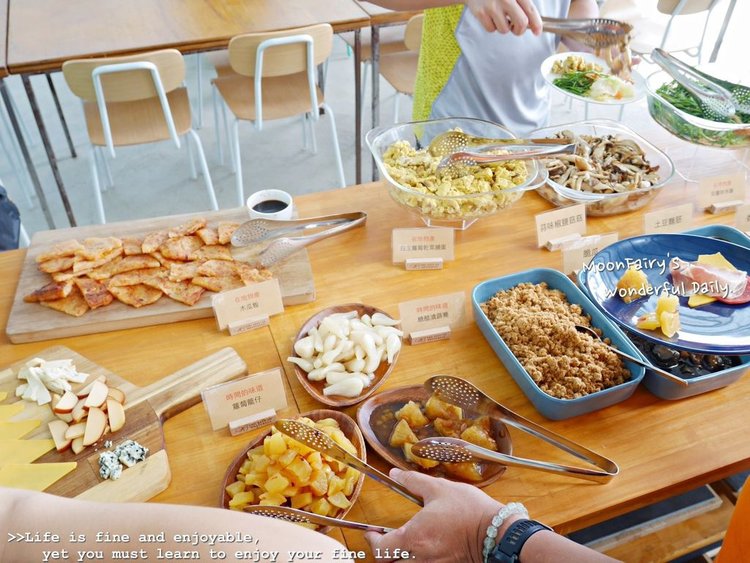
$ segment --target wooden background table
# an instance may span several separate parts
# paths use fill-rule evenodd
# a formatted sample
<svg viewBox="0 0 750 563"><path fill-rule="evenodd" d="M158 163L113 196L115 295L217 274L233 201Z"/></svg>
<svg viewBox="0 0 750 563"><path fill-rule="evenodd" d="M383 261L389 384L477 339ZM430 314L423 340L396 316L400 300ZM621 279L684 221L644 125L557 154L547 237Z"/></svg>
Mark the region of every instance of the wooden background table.
<svg viewBox="0 0 750 563"><path fill-rule="evenodd" d="M67 59L124 55L165 48L175 48L184 53L200 52L226 47L233 36L243 33L273 31L330 22L335 32L354 31L355 113L356 179L361 182L361 140L362 136L359 31L369 24L369 17L354 0L328 0L321 2L310 0L229 0L135 0L124 2L103 2L99 0L79 0L72 4L61 0L3 0L10 3L7 12L7 56L9 73L21 76L70 225L76 226L75 216L67 195L29 77L32 74L58 71ZM55 227L48 215L50 227ZM47 13L51 17L39 17Z"/></svg>
<svg viewBox="0 0 750 563"><path fill-rule="evenodd" d="M480 281L534 267L561 268L561 254L537 249L533 216L552 207L533 192L525 195L514 207L482 220L456 235L456 258L439 271L408 271L391 263L390 237L394 227L420 226L420 221L389 199L384 184L376 183L298 197L296 203L301 217L359 210L368 212L367 226L326 240L308 248L318 295L314 303L295 306L272 318L270 327L234 337L217 332L211 319L12 346L3 335L0 339L0 355L5 365L54 344L64 344L135 383L146 384L227 345L235 347L253 372L282 365L289 381L290 413L323 407L305 393L285 359L290 354L293 337L307 317L327 306L349 302L365 302L397 316L399 302L463 290L469 301L471 289ZM747 432L750 379L746 376L727 388L679 401L662 401L640 386L631 398L607 409L563 421L548 421L534 410L472 321L445 341L404 347L395 368L382 390L421 383L429 376L442 373L464 377L513 410L616 461L622 472L608 484L597 484L561 476L510 467L500 480L483 490L502 501L522 501L533 515L564 534L750 468L750 441ZM166 441L174 474L171 486L154 500L215 506L220 493L220 484L229 461L248 441L248 436L231 438L226 431L211 432L202 406L198 405L165 423ZM588 234L618 231L620 238L643 233L643 213L696 200L696 185L674 178L644 211L588 220ZM393 527L403 524L417 507L381 485L367 478L360 498L349 515L353 519ZM680 169L699 171L704 175L733 172L739 165L728 152L700 149L680 143L654 125L646 138L668 149ZM24 251L0 253L0 322L6 322ZM564 455L524 434L513 431L514 452L527 457L568 461ZM695 208L693 226L733 221L733 215L709 215ZM343 536L350 549L367 549L361 532L344 531ZM372 452L369 460L384 471L389 466ZM345 409L354 417L356 407Z"/></svg>

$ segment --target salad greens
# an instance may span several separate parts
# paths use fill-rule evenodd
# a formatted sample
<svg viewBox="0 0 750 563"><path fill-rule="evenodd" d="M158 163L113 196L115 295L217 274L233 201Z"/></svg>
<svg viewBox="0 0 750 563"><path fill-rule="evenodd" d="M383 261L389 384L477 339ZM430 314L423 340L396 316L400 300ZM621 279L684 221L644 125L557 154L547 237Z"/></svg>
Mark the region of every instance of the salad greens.
<svg viewBox="0 0 750 563"><path fill-rule="evenodd" d="M567 73L553 80L554 85L564 90L580 96L586 96L595 80L601 75L594 71L577 71Z"/></svg>
<svg viewBox="0 0 750 563"><path fill-rule="evenodd" d="M675 107L694 116L715 121L719 120L709 118L705 113L698 100L694 95L681 85L675 81L664 84L655 91L666 101L670 103ZM737 112L733 117L722 120L724 122L750 123L750 114L746 114Z"/></svg>

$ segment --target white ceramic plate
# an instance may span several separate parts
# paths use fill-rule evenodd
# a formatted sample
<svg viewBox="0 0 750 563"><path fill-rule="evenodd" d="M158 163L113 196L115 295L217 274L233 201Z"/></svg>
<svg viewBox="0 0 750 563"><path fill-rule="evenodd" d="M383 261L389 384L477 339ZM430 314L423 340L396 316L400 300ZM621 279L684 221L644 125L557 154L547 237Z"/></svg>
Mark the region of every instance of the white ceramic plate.
<svg viewBox="0 0 750 563"><path fill-rule="evenodd" d="M598 100L585 96L581 96L560 88L554 84L554 80L562 76L551 72L552 67L556 61L562 61L571 56L576 55L581 57L587 62L595 63L599 65L608 73L610 69L609 65L601 58L596 56L591 53L581 52L564 52L554 54L545 59L540 68L543 77L553 88L566 95L585 102L607 105L619 105L631 103L639 100L645 96L646 92L646 85L645 80L641 75L634 71L631 72L631 78L633 82L634 90L633 96L620 99Z"/></svg>

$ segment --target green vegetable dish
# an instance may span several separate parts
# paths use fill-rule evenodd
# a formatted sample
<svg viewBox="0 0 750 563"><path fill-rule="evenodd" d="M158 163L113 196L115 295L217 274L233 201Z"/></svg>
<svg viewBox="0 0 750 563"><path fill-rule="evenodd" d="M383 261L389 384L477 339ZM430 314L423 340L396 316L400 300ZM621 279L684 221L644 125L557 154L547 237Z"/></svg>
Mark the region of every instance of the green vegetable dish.
<svg viewBox="0 0 750 563"><path fill-rule="evenodd" d="M750 144L750 114L737 112L733 117L722 120L709 119L695 96L675 81L663 84L655 90L656 96L649 96L649 109L652 116L658 123L677 136L686 140L702 145L718 147L738 147ZM690 120L679 112L704 120L706 124L697 124ZM749 124L746 129L741 124Z"/></svg>

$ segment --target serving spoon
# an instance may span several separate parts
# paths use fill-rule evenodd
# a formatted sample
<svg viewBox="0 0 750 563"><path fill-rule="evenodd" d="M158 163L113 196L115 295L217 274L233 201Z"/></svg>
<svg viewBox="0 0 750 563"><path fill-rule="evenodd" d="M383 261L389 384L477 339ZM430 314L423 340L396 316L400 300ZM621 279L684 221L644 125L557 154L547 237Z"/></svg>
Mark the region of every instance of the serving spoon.
<svg viewBox="0 0 750 563"><path fill-rule="evenodd" d="M495 148L502 148L508 145L543 145L558 144L560 139L554 138L535 138L529 139L507 138L502 139L477 136L453 129L446 131L435 136L429 144L427 148L428 152L433 156L438 157L444 157L456 152L460 152L472 147Z"/></svg>
<svg viewBox="0 0 750 563"><path fill-rule="evenodd" d="M658 375L672 381L672 382L685 387L689 386L689 382L686 380L636 357L626 353L606 343L594 329L581 325L575 325L575 329L580 333L586 334L590 335L593 339L600 341L612 351L618 355L623 357L635 363L653 371Z"/></svg>
<svg viewBox="0 0 750 563"><path fill-rule="evenodd" d="M455 152L442 159L436 168L436 173L440 175L448 174L454 176L463 173L468 168L484 164L490 164L514 160L525 160L543 158L561 154L575 154L577 143L568 144L552 144L531 148L526 150L512 151L502 154L490 154L485 151L491 150L496 147L483 147L482 151L474 152Z"/></svg>

